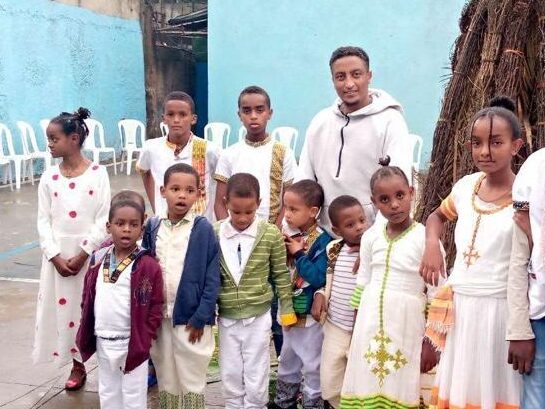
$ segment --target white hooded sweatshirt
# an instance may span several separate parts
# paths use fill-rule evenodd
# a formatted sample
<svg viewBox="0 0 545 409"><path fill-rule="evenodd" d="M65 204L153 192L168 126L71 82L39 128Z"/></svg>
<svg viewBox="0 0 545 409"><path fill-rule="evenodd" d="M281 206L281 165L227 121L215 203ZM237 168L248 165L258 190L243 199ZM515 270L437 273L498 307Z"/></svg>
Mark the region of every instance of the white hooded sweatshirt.
<svg viewBox="0 0 545 409"><path fill-rule="evenodd" d="M319 112L312 120L307 130L299 164L296 180L315 179L325 191L325 202L320 217L320 225L331 233L331 229L328 213L329 204L339 195L350 195L356 197L364 207L368 222L374 220L375 210L371 203L370 179L374 172L382 166L378 162L381 157L389 156L391 160L390 165L400 167L411 181L413 154L413 148L400 104L392 97L384 91L370 88L369 93L372 99L370 104L356 111L345 115L339 109L342 102L338 97L333 105Z"/></svg>

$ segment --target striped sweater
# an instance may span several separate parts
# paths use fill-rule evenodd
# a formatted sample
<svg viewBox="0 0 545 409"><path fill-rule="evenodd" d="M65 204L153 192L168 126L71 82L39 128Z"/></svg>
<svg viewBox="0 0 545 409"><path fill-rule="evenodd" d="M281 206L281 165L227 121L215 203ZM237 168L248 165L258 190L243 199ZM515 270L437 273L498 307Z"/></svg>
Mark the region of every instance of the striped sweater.
<svg viewBox="0 0 545 409"><path fill-rule="evenodd" d="M261 220L258 225L256 238L249 258L246 264L241 278L238 285L234 281L222 253L220 258L221 284L218 301L219 315L226 318L235 319L241 319L258 316L270 310L273 295L271 280L275 285L280 302L280 320L282 325L292 325L297 321L292 304L292 293L290 276L286 266L286 256L285 247L282 235L276 226ZM216 233L219 237L220 225L229 221L221 221L216 223L214 227Z"/></svg>

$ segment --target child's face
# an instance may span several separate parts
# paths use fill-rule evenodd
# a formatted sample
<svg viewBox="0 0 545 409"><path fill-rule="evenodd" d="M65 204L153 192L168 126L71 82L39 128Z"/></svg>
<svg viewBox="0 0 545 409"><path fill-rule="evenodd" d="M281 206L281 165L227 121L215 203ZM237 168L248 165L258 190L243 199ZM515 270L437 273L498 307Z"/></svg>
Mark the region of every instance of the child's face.
<svg viewBox="0 0 545 409"><path fill-rule="evenodd" d="M487 174L495 173L510 167L512 159L516 155L522 144L522 140L513 140L512 135L512 131L507 121L502 118L497 116L491 117L480 117L474 124L471 134L470 144L472 157L475 164L479 170Z"/></svg>
<svg viewBox="0 0 545 409"><path fill-rule="evenodd" d="M396 225L402 224L410 218L411 204L413 196L413 188L408 185L404 178L398 175L393 175L377 180L373 186L372 201L375 206L388 221L390 223Z"/></svg>
<svg viewBox="0 0 545 409"><path fill-rule="evenodd" d="M195 176L191 174L177 172L170 175L167 185L161 187L161 196L166 199L168 210L168 218L172 220L180 220L185 216L199 196L199 191L197 185L197 181Z"/></svg>
<svg viewBox="0 0 545 409"><path fill-rule="evenodd" d="M112 219L107 224L107 232L111 235L116 251L131 251L135 246L137 241L140 237L143 230L142 215L138 210L130 206L125 206L117 209L114 213Z"/></svg>
<svg viewBox="0 0 545 409"><path fill-rule="evenodd" d="M301 196L296 193L288 190L284 195L283 199L284 203L284 216L289 227L303 230L307 229L315 223L319 208L314 206L310 207L306 204Z"/></svg>
<svg viewBox="0 0 545 409"><path fill-rule="evenodd" d="M187 136L191 133L191 126L195 124L197 120L197 116L192 112L191 107L187 102L179 100L170 100L165 103L164 107L163 120L168 127L169 131L169 137L172 139L176 139Z"/></svg>
<svg viewBox="0 0 545 409"><path fill-rule="evenodd" d="M333 232L338 236L342 237L345 242L349 245L359 245L363 234L368 226L366 222L364 211L361 205L354 205L340 210L336 218L337 220L336 225L332 227Z"/></svg>
<svg viewBox="0 0 545 409"><path fill-rule="evenodd" d="M267 124L271 117L273 112L268 105L264 95L253 93L245 94L241 97L238 115L248 133L248 137L265 135Z"/></svg>
<svg viewBox="0 0 545 409"><path fill-rule="evenodd" d="M48 145L52 157L56 158L63 157L80 150L79 141L79 136L76 134L67 135L64 133L60 124L50 122L46 130Z"/></svg>
<svg viewBox="0 0 545 409"><path fill-rule="evenodd" d="M243 231L251 225L255 218L257 209L259 208L260 202L256 197L244 197L230 196L226 201L226 206L231 219L231 224L238 232Z"/></svg>
<svg viewBox="0 0 545 409"><path fill-rule="evenodd" d="M353 111L362 107L368 96L369 84L372 76L371 72L364 61L360 58L356 56L347 56L338 59L334 62L331 68L332 78L336 92L345 105Z"/></svg>

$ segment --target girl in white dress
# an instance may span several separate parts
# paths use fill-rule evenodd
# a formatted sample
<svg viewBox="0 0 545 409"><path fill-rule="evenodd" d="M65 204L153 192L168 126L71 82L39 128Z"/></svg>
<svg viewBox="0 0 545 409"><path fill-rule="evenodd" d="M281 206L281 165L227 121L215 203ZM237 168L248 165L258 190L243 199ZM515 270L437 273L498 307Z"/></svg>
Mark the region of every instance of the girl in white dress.
<svg viewBox="0 0 545 409"><path fill-rule="evenodd" d="M424 248L425 227L411 219L410 215L413 192L406 176L400 168L387 166L378 170L371 179L372 202L388 222L385 226L375 225L365 232L361 240L360 255L361 259L356 288L351 303L358 309L341 396L341 408L418 408L421 400L421 372L426 372L435 366L437 357L432 345L423 341L426 321L425 315L427 300L433 291L428 289L418 270Z"/></svg>
<svg viewBox="0 0 545 409"><path fill-rule="evenodd" d="M514 105L508 98L493 99L491 106L478 112L471 124L470 143L473 160L479 172L463 177L454 185L450 194L426 221L426 250L422 261L421 272L426 281L434 281L445 269L439 250L439 238L446 220L456 221L455 234L456 258L446 286L440 290L429 311L427 336L442 353L433 389L430 408L515 409L519 407L521 388L521 376L508 365L509 344L506 340L507 302L507 287L513 228L512 187L515 176L511 169L511 161L522 145L520 124L513 113Z"/></svg>
<svg viewBox="0 0 545 409"><path fill-rule="evenodd" d="M80 321L82 288L89 255L98 248L106 236L106 226L110 201L110 186L107 172L104 167L92 163L82 155L81 150L84 141L89 132L84 120L91 114L86 108L80 108L75 114L63 113L51 120L47 128L48 146L54 158L62 158L62 163L43 172L38 189L38 213L37 226L43 256L38 297L33 358L35 363L56 360L60 367L72 361L72 371L65 385L68 390L79 389L85 383L86 373L75 340Z"/></svg>

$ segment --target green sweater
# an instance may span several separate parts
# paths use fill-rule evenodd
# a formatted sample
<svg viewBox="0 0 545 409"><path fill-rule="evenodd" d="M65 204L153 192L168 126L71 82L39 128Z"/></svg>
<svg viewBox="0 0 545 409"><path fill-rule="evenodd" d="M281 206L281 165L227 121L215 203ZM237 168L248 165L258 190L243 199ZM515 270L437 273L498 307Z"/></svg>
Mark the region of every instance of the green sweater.
<svg viewBox="0 0 545 409"><path fill-rule="evenodd" d="M252 251L243 272L238 285L234 281L225 261L223 253L220 258L221 284L218 302L220 318L240 319L258 316L270 309L273 296L273 291L270 281L274 283L280 302L280 319L282 325L290 325L296 323L296 317L293 310L292 301L292 292L290 276L286 266L286 252L283 237L276 226L264 221L259 221L257 229L257 234ZM220 224L228 221L220 221L215 224L214 229L219 237Z"/></svg>

